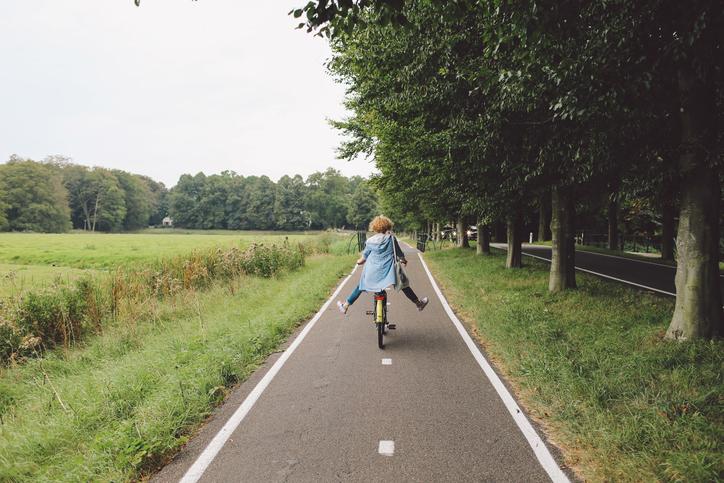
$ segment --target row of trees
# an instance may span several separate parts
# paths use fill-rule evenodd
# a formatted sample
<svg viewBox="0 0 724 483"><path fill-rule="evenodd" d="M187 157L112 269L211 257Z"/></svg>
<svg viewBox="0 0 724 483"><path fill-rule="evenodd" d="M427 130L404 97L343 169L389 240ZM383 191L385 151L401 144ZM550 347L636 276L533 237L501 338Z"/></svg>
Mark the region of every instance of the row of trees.
<svg viewBox="0 0 724 483"><path fill-rule="evenodd" d="M46 232L63 232L72 228L91 231L117 232L137 230L153 225L160 225L165 216L170 215L178 227L205 229L223 229L298 230L350 226L363 227L370 221L377 208L377 197L368 182L360 177L346 178L333 169L312 174L304 181L301 176L284 176L276 183L267 177L244 177L231 172L208 176L202 174L181 176L176 186L169 190L161 183L146 177L119 170L84 167L58 155L38 162L13 156L6 164L0 165L0 230Z"/></svg>
<svg viewBox="0 0 724 483"><path fill-rule="evenodd" d="M274 230L292 230L321 229L345 227L365 227L377 211L377 197L369 182L358 176L348 178L330 167L327 171L314 173L305 180L299 175L282 177L275 183L266 176L252 176L244 177L228 171L215 175L207 176L202 173L195 175L182 175L177 184L169 193L169 210L176 226L201 229Z"/></svg>
<svg viewBox="0 0 724 483"><path fill-rule="evenodd" d="M676 238L677 270L677 301L667 336L676 339L716 336L724 332L718 269L722 150L724 101L723 57L724 11L718 1L640 0L541 2L530 0L510 2L460 0L447 2L364 0L318 0L292 12L305 20L299 25L330 37L334 55L329 68L348 86L347 105L354 115L336 125L352 138L342 146L341 156L373 155L381 174L375 181L384 194L384 210L419 225L434 220L477 218L482 234L500 220L507 225L508 268L521 266L521 225L533 210L551 231L553 252L548 289L555 292L576 287L574 234L581 211L608 213L611 245L615 246L618 206L622 197L647 200L662 212L663 253L671 258ZM678 233L674 233L675 209L678 204ZM487 237L481 236L480 250L485 254Z"/></svg>
<svg viewBox="0 0 724 483"><path fill-rule="evenodd" d="M0 165L0 230L46 232L63 232L72 228L93 231L120 231L135 230L159 223L166 210L165 202L166 190L163 184L146 177L121 171L102 168L90 168L71 163L66 157L54 156L38 162L13 156L7 163Z"/></svg>

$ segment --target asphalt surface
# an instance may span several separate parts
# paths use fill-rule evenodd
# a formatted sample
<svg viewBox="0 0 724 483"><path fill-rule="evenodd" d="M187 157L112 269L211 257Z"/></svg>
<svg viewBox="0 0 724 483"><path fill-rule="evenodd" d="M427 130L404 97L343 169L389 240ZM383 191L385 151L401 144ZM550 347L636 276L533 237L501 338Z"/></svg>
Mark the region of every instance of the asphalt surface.
<svg viewBox="0 0 724 483"><path fill-rule="evenodd" d="M414 250L406 248L411 285L420 297L429 296L430 303L422 313L400 293L390 292L389 320L398 326L388 335L384 351L377 348L375 325L365 311L372 309L372 294L364 294L344 317L332 303L293 353L206 470L200 481L209 482L247 481L256 482L298 481L450 481L541 482L550 480L527 441L443 309ZM278 354L236 390L202 430L173 461L152 479L157 482L178 481L279 355ZM359 281L360 270L343 286L339 299L344 298ZM379 442L394 441L394 456L379 455ZM382 358L391 358L391 365L382 365Z"/></svg>
<svg viewBox="0 0 724 483"><path fill-rule="evenodd" d="M575 261L576 268L595 273L596 275L617 278L621 282L629 282L645 289L654 289L667 295L675 296L675 267L652 261L642 261L616 256L576 250ZM552 248L545 246L524 244L522 250L524 254L532 255L550 261ZM494 243L490 245L500 249L507 249L507 245ZM724 282L721 287L724 298Z"/></svg>

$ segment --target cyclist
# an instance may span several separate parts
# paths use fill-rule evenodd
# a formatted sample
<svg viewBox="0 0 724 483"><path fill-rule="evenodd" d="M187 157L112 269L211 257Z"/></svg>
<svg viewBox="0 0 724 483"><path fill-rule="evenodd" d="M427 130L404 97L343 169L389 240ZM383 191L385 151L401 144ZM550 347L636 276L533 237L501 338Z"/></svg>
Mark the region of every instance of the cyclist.
<svg viewBox="0 0 724 483"><path fill-rule="evenodd" d="M338 301L337 305L340 312L346 314L349 307L358 299L362 292L380 292L395 284L396 278L394 259L395 253L399 254L400 262L406 266L407 261L396 239L391 232L394 223L387 217L381 215L374 218L368 228L376 234L367 240L364 251L356 263L360 265L366 264L363 269L359 284L352 292L345 302ZM427 297L419 299L415 293L408 285L401 289L406 297L416 305L421 312L429 302Z"/></svg>

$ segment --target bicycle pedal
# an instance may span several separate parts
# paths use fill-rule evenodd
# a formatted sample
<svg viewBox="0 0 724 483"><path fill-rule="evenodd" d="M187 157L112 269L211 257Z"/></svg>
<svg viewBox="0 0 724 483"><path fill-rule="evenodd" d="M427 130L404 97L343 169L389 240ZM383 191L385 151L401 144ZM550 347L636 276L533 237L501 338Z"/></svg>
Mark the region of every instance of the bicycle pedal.
<svg viewBox="0 0 724 483"><path fill-rule="evenodd" d="M373 311L368 310L367 312L366 310L366 315L375 315L375 312Z"/></svg>
<svg viewBox="0 0 724 483"><path fill-rule="evenodd" d="M396 324L389 324L388 323L387 328L391 330L395 330L396 328Z"/></svg>

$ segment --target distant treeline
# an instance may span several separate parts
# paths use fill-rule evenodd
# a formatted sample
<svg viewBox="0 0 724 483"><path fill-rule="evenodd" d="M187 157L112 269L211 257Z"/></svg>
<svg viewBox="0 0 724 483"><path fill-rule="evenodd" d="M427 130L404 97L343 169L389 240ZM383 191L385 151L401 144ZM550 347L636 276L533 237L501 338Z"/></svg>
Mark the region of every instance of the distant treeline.
<svg viewBox="0 0 724 483"><path fill-rule="evenodd" d="M175 227L199 229L274 230L326 229L332 227L360 227L366 225L377 210L377 197L367 180L358 176L347 178L332 168L312 174L305 180L300 176L284 176L276 183L266 176L242 176L230 171L208 176L202 173L181 176L176 186L168 190L164 184L148 177L117 170L77 165L60 156L49 157L40 162L13 156L7 163L0 165L0 231L64 232L73 229L109 232L131 231L162 224L163 217L170 216Z"/></svg>

